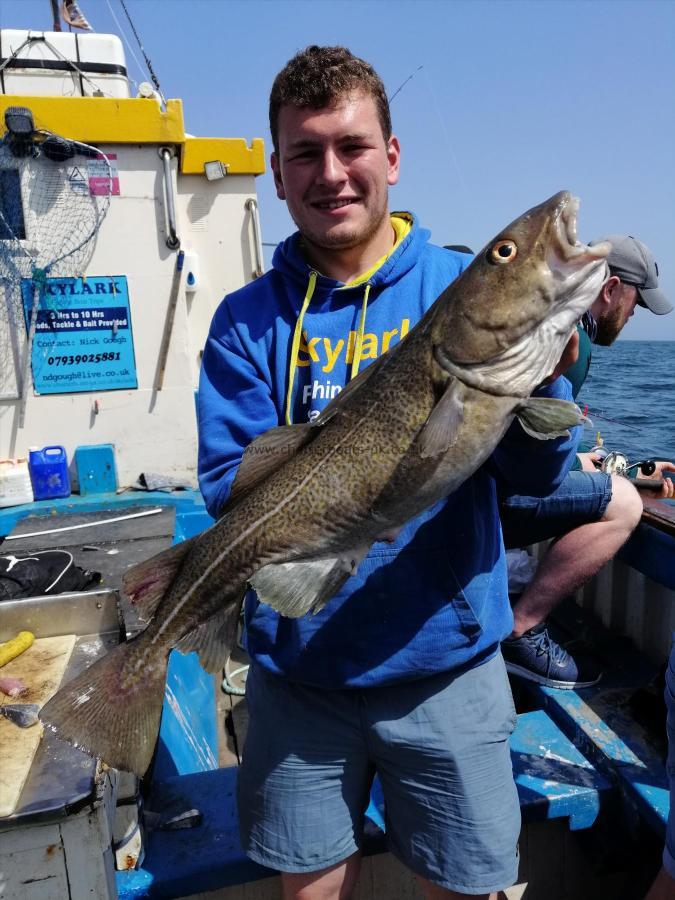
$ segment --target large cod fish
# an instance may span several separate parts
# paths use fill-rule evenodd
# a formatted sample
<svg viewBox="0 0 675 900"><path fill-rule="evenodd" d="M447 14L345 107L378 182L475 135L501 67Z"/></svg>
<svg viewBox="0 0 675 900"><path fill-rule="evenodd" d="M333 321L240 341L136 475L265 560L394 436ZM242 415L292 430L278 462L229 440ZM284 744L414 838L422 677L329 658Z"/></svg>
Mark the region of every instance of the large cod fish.
<svg viewBox="0 0 675 900"><path fill-rule="evenodd" d="M169 651L196 651L208 672L222 669L234 636L240 605L247 583L253 584L261 599L286 616L298 617L321 608L351 575L374 541L391 539L407 520L452 492L488 458L516 416L529 434L544 439L558 436L583 419L576 405L559 400L529 395L553 371L578 322L598 294L607 272L608 243L587 247L576 239L577 200L563 191L515 220L481 251L466 271L443 292L406 338L366 368L335 397L314 423L276 427L249 444L239 467L230 498L218 522L208 530L131 569L123 584L149 626L133 640L117 647L62 688L41 710L41 720L61 737L115 767L144 774L151 761L159 727Z"/></svg>

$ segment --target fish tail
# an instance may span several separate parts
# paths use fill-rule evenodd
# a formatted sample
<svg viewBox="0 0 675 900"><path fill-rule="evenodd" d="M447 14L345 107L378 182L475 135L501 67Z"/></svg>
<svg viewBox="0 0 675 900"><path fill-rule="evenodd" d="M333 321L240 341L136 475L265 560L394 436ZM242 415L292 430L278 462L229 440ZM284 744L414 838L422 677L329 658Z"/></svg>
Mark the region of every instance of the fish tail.
<svg viewBox="0 0 675 900"><path fill-rule="evenodd" d="M151 763L160 723L169 653L149 651L148 643L142 637L116 647L62 687L40 711L40 720L60 738L101 759L109 766L143 775Z"/></svg>

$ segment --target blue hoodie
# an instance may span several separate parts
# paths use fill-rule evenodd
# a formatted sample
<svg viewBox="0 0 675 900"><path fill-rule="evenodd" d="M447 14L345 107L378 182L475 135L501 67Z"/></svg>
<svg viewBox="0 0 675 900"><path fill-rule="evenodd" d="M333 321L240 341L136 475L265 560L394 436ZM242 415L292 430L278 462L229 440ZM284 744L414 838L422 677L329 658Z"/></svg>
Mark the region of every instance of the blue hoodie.
<svg viewBox="0 0 675 900"><path fill-rule="evenodd" d="M496 481L522 493L545 495L557 487L574 458L577 435L549 442L530 439L516 422L488 461L453 494L407 523L393 544L375 543L355 574L318 614L296 619L283 618L249 592L246 605L247 649L251 657L270 672L326 689L382 685L470 667L491 657L512 628L503 544L496 502ZM369 286L361 358L362 367L403 338L448 284L466 268L472 257L428 244L429 234L413 220L413 228L366 284L351 287L319 275L304 320L295 366L290 366L290 347L312 271L303 258L297 232L275 250L272 271L225 298L215 314L204 353L199 391L199 478L207 508L215 518L225 503L245 447L254 437L285 421L289 374L293 369L292 422L311 421L349 379L365 290ZM570 399L569 382L561 378L537 394Z"/></svg>

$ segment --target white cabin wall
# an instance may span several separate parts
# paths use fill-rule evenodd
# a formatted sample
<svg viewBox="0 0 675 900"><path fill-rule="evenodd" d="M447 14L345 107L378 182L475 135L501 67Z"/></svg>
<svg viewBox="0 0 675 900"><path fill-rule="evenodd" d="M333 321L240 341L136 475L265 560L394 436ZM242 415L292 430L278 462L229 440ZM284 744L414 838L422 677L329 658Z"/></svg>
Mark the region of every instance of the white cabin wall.
<svg viewBox="0 0 675 900"><path fill-rule="evenodd" d="M98 234L86 275L123 275L127 278L138 385L138 389L36 396L29 388L24 429L18 429L19 402L8 400L0 405L0 458L26 455L30 446L64 445L70 460L77 445L115 443L119 483L123 486L135 482L141 472L159 472L196 484L197 439L194 394L198 381L200 356L213 313L224 295L251 280L254 262L250 215L245 208L246 198L255 197L255 180L253 175L233 175L210 183L203 175L180 175L175 157L172 162L178 233L184 250L194 251L199 259L200 282L196 291L186 295L183 271L162 392L152 389L178 252L168 249L163 168L157 145L126 145L101 145L103 152L116 154L121 194L111 198L110 208Z"/></svg>
<svg viewBox="0 0 675 900"><path fill-rule="evenodd" d="M251 175L228 176L217 181L209 181L203 176L180 176L177 188L177 212L181 245L187 255L194 253L197 257L199 274L196 290L185 294L185 309L189 326L186 330L188 341L188 352L195 385L198 379L202 351L206 340L213 313L225 295L239 288L253 279L255 255L251 216L245 206L247 199L256 197L255 178Z"/></svg>

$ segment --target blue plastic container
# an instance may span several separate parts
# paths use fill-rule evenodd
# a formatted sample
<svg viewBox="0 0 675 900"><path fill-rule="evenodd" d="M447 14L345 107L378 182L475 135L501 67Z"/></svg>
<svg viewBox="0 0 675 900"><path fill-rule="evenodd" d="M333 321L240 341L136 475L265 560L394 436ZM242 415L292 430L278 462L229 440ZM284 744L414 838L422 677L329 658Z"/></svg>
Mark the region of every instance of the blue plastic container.
<svg viewBox="0 0 675 900"><path fill-rule="evenodd" d="M41 450L33 448L29 450L29 471L35 500L44 500L68 497L71 493L66 452L63 446L55 445L45 447Z"/></svg>
<svg viewBox="0 0 675 900"><path fill-rule="evenodd" d="M84 495L105 493L114 493L118 486L114 444L105 444L103 445L87 445L75 447L74 456L75 467L77 474L80 494Z"/></svg>

